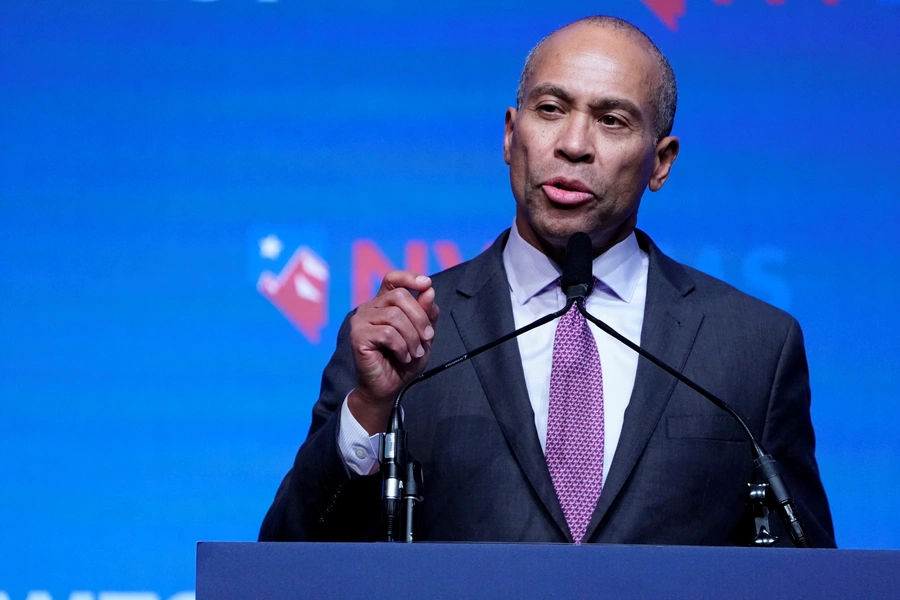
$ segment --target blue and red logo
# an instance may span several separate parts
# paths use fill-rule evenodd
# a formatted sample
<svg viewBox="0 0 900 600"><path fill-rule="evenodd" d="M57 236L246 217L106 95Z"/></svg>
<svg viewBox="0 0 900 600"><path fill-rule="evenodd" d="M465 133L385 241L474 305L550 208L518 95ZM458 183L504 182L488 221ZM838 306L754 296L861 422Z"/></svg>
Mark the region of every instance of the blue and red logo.
<svg viewBox="0 0 900 600"><path fill-rule="evenodd" d="M399 228L394 231L380 231L377 239L346 233L346 227L304 226L273 226L252 228L248 237L250 279L261 296L276 309L312 344L319 344L332 312L342 316L352 308L374 297L387 271L401 268L424 274L445 270L473 257L492 243L493 231L486 225L464 231L455 239L410 239L403 233L416 228ZM726 252L714 245L671 247L662 240L658 240L669 255L722 279L759 298L787 310L791 302L791 281L783 271L791 258L786 250L766 244L746 247L741 252Z"/></svg>
<svg viewBox="0 0 900 600"><path fill-rule="evenodd" d="M325 259L325 232L321 228L269 226L252 228L249 235L249 276L255 281L258 292L273 305L311 342L318 343L321 338L321 333L328 322L331 270Z"/></svg>
<svg viewBox="0 0 900 600"><path fill-rule="evenodd" d="M329 303L335 301L331 293L333 275L337 272L327 261L325 227L268 226L251 228L248 243L250 253L249 274L260 294L265 298L313 344L321 342L322 332L329 322ZM346 241L349 252L349 296L347 304L337 309L340 314L374 297L384 276L388 271L401 268L425 274L447 269L463 261L460 245L456 241L440 239L430 243L424 240L399 238L389 235L380 244L371 238L351 238ZM463 245L474 255L485 247L481 237L474 233L473 239ZM340 256L339 264L346 266L339 271L346 274L347 256ZM339 289L347 289L346 281L340 281Z"/></svg>
<svg viewBox="0 0 900 600"><path fill-rule="evenodd" d="M330 274L328 264L311 249L306 246L301 246L293 252L289 261L278 275L266 270L261 274L257 283L257 290L274 305L311 341L315 343L320 342L320 334L328 319L328 290ZM278 246L281 242L276 236L271 235L260 241L261 246Z"/></svg>

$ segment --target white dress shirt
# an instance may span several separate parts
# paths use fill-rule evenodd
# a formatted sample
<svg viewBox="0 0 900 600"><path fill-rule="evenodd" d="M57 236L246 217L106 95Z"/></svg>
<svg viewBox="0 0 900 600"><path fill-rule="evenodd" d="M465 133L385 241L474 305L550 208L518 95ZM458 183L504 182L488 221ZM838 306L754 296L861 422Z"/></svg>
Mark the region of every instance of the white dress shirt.
<svg viewBox="0 0 900 600"><path fill-rule="evenodd" d="M649 258L639 247L634 233L595 259L592 266L593 275L599 282L585 302L587 310L635 343L640 343L646 294ZM540 251L529 244L520 236L514 223L502 257L509 284L515 327L519 328L539 318L564 307L566 299L558 283L561 268ZM638 360L637 354L590 324L598 347L603 377L604 397L604 431L605 439L603 475L605 481L620 437L625 411L633 389ZM556 325L551 323L520 336L517 340L536 429L542 448L546 449L552 347ZM342 405L338 441L339 449L349 469L358 474L370 474L378 470L377 435L371 437L352 415L345 399Z"/></svg>
<svg viewBox="0 0 900 600"><path fill-rule="evenodd" d="M649 257L640 249L634 233L592 261L592 273L598 281L586 302L586 310L635 343L640 343L646 294ZM559 284L561 268L540 251L524 241L514 225L502 257L509 282L515 326L519 328L565 306L566 298ZM602 474L605 482L621 433L625 411L633 390L638 360L638 354L589 323L597 344L603 378L605 458ZM553 344L556 326L552 323L521 335L517 339L536 429L542 448L546 451L546 443Z"/></svg>

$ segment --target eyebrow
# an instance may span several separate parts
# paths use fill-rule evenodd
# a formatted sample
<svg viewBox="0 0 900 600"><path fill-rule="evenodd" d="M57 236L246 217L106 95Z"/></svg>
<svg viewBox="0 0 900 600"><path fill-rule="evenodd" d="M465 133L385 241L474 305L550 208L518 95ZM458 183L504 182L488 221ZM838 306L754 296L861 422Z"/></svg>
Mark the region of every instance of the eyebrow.
<svg viewBox="0 0 900 600"><path fill-rule="evenodd" d="M598 109L621 109L637 117L643 117L643 113L637 105L631 101L623 98L607 98L590 104L591 108Z"/></svg>
<svg viewBox="0 0 900 600"><path fill-rule="evenodd" d="M622 98L604 98L589 104L590 108L595 109L621 109L634 115L639 118L643 118L643 113L635 103L629 100ZM549 83L544 83L534 87L529 95L529 100L544 95L549 95L554 96L567 103L573 104L574 100L571 95L562 88L556 85Z"/></svg>
<svg viewBox="0 0 900 600"><path fill-rule="evenodd" d="M567 103L571 103L573 99L564 89L549 83L541 84L534 87L529 95L530 99L545 95L549 95L557 97Z"/></svg>

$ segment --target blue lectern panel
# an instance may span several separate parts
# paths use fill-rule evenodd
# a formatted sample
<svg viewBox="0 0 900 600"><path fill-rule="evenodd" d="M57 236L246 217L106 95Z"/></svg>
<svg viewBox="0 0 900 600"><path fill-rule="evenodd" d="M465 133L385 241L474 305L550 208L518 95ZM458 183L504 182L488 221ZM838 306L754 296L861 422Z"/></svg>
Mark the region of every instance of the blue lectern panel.
<svg viewBox="0 0 900 600"><path fill-rule="evenodd" d="M197 557L197 600L228 600L389 597L398 599L437 598L614 598L622 600L656 598L695 600L764 597L773 600L804 598L843 600L847 598L894 599L900 580L900 551L819 550L629 546L592 546L505 544L246 544L199 543Z"/></svg>

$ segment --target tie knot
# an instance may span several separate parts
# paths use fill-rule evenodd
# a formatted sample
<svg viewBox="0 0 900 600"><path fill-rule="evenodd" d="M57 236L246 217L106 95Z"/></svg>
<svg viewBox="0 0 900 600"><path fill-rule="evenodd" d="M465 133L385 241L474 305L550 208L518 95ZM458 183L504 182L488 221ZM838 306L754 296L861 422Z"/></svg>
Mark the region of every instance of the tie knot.
<svg viewBox="0 0 900 600"><path fill-rule="evenodd" d="M569 309L560 319L560 323L557 327L570 328L575 328L580 329L585 328L585 331L588 331L587 326L587 321L581 312L577 304L573 302L572 306Z"/></svg>

